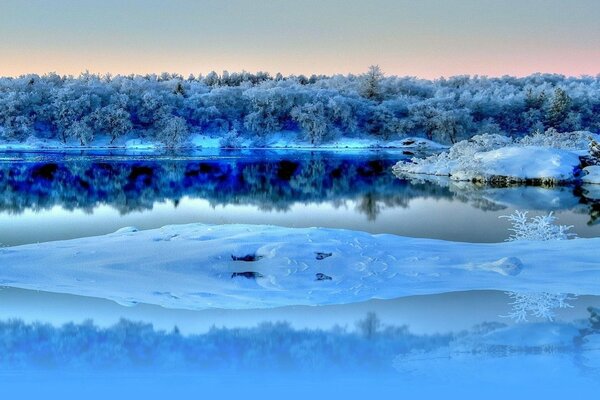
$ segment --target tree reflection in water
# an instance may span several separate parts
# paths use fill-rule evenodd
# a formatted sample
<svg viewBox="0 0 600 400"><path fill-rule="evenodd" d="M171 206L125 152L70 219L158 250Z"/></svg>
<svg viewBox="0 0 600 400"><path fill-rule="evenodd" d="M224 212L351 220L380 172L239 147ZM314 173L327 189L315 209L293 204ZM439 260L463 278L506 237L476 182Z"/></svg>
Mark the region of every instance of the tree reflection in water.
<svg viewBox="0 0 600 400"><path fill-rule="evenodd" d="M428 198L456 200L487 211L496 211L512 206L537 209L574 209L590 215L590 224L597 223L600 206L600 201L587 197L587 191L577 187L537 188L489 188L451 182L444 180L399 179L392 174L391 168L398 158L374 152L361 155L342 155L325 152L299 153L288 152L269 156L259 155L233 156L225 154L218 157L198 159L186 158L173 159L143 158L135 160L105 157L64 157L59 155L41 160L13 162L0 162L0 212L21 213L28 209L43 210L58 206L68 210L82 210L90 212L97 206L110 205L122 214L151 209L155 203L169 201L176 206L183 197L207 200L212 205L253 205L264 211L287 211L296 203L329 203L339 207L350 201L355 202L357 212L367 216L369 221L375 221L384 207L407 207L410 201L416 198ZM520 201L530 204L506 204L506 190L519 193Z"/></svg>

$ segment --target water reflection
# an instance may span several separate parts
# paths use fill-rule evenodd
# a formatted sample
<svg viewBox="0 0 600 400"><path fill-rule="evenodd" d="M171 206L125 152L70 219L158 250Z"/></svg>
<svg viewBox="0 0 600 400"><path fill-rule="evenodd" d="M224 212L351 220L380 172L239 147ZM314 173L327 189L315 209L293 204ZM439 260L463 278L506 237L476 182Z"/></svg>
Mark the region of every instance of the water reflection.
<svg viewBox="0 0 600 400"><path fill-rule="evenodd" d="M215 155L172 158L87 156L54 154L30 155L0 160L0 226L11 228L0 231L0 243L11 245L108 233L128 224L150 229L167 224L192 222L273 224L293 227L320 226L464 241L502 241L506 236L506 227L496 217L520 209L543 212L555 210L562 223L575 225L574 232L584 237L600 235L598 221L600 202L593 187L563 187L549 188L529 187L491 188L453 182L440 178L436 180L399 179L391 173L391 167L403 154L380 152L345 153L289 152L262 152L226 153Z"/></svg>
<svg viewBox="0 0 600 400"><path fill-rule="evenodd" d="M91 321L56 326L41 322L29 323L16 319L0 322L0 377L2 371L108 371L163 371L193 373L204 371L246 374L250 371L257 375L278 373L309 374L315 377L334 377L341 374L397 374L397 379L407 381L456 383L476 376L480 383L502 376L504 380L526 383L534 377L559 379L569 383L579 383L582 375L598 383L598 337L600 333L598 318L599 309L590 307L588 318L575 321L508 325L495 322L484 322L462 331L421 335L412 333L408 326L383 324L376 313L370 312L356 321L352 328L337 326L330 329L296 329L286 322L265 322L249 328L211 328L207 333L183 335L176 326L169 331L158 330L151 324L123 319L109 327L100 327ZM533 371L528 370L533 364L537 366Z"/></svg>

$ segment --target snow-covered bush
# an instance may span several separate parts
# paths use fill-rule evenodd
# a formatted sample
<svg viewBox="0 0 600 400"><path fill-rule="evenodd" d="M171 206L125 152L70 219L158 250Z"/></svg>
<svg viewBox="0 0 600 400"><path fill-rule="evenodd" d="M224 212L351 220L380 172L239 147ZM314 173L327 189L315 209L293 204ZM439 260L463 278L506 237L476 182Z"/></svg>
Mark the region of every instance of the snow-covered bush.
<svg viewBox="0 0 600 400"><path fill-rule="evenodd" d="M528 212L516 210L513 214L501 216L498 218L504 218L509 220L513 227L509 229L512 233L506 241L531 240L545 241L550 240L565 240L571 237L576 237L576 234L568 232L573 226L561 225L555 224L556 218L551 211L548 215L537 216L530 218L527 217Z"/></svg>
<svg viewBox="0 0 600 400"><path fill-rule="evenodd" d="M527 322L527 317L532 316L537 318L541 318L553 321L555 314L555 310L574 307L568 303L577 297L562 293L554 294L545 292L531 293L507 292L506 294L513 300L510 304L512 308L511 312L505 316L519 322Z"/></svg>
<svg viewBox="0 0 600 400"><path fill-rule="evenodd" d="M522 212L517 210L512 215L498 217L507 219L512 223L512 228L508 229L513 232L506 241L537 240L541 241L556 240L565 240L577 235L568 232L573 226L559 225L555 224L556 218L551 211L548 215L537 216L530 218L527 217L527 211ZM573 307L567 302L576 298L564 293L555 294L546 292L531 293L515 292L506 292L514 301L510 303L512 310L506 317L512 318L517 322L526 322L528 315L552 321L555 315L554 310L564 308L568 308Z"/></svg>
<svg viewBox="0 0 600 400"><path fill-rule="evenodd" d="M563 132L558 132L555 128L551 128L543 132L537 131L530 135L524 137L517 142L523 146L536 146L554 148L568 150L580 150L588 147L590 140L590 132L585 131Z"/></svg>
<svg viewBox="0 0 600 400"><path fill-rule="evenodd" d="M240 148L243 142L238 131L234 127L234 129L228 131L219 141L219 146L222 148Z"/></svg>

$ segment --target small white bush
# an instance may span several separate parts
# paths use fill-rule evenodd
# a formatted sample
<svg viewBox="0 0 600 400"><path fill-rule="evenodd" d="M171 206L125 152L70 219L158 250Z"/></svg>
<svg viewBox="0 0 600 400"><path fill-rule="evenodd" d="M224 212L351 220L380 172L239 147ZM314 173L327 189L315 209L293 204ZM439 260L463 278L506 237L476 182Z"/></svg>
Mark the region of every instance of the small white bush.
<svg viewBox="0 0 600 400"><path fill-rule="evenodd" d="M533 146L546 147L567 150L579 150L587 148L591 134L586 131L559 132L555 129L551 128L544 132L540 131L537 131L530 135L524 137L518 142L522 146Z"/></svg>
<svg viewBox="0 0 600 400"><path fill-rule="evenodd" d="M527 218L527 211L523 212L518 210L513 214L498 217L505 218L511 222L512 226L509 230L513 232L506 241L530 240L544 241L553 240L565 240L571 237L576 237L576 234L568 232L573 226L561 225L555 224L556 218L551 211L548 215Z"/></svg>
<svg viewBox="0 0 600 400"><path fill-rule="evenodd" d="M573 308L568 302L576 299L576 296L572 296L563 293L555 294L545 292L533 293L529 293L507 292L506 294L513 299L513 303L509 303L512 307L511 313L503 317L511 318L517 322L527 322L528 315L553 321L556 309Z"/></svg>

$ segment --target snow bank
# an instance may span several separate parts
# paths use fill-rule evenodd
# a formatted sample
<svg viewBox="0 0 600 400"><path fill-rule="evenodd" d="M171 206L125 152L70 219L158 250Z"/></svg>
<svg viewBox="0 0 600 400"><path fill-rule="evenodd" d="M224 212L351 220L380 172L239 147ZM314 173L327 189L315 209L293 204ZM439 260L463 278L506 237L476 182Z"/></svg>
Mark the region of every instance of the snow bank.
<svg viewBox="0 0 600 400"><path fill-rule="evenodd" d="M415 174L449 176L454 180L463 181L486 182L509 184L533 181L530 183L553 183L567 181L574 179L574 175L581 163L580 156L586 153L585 148L579 148L585 144L578 134L576 138L559 140L546 137L548 143L536 136L526 137L516 142L509 138L497 135L480 135L469 140L460 142L456 144L446 152L423 158L413 158L410 162L400 161L394 167L394 172L400 176ZM553 143L558 147L547 147Z"/></svg>
<svg viewBox="0 0 600 400"><path fill-rule="evenodd" d="M583 171L583 175L582 180L584 183L593 184L600 184L600 165L592 165L594 166L589 166L584 168Z"/></svg>
<svg viewBox="0 0 600 400"><path fill-rule="evenodd" d="M564 181L572 179L575 168L579 166L580 160L577 155L569 151L536 147L508 147L476 154L473 160L474 165L462 165L458 166L450 172L451 176L458 180L466 180L487 181L491 180L495 177L507 177L511 180L541 180Z"/></svg>
<svg viewBox="0 0 600 400"><path fill-rule="evenodd" d="M600 262L597 256L600 238L541 242L530 241L490 244L474 244L370 234L362 232L316 228L296 229L268 226L191 224L167 226L160 229L141 231L129 228L103 236L4 248L0 249L1 285L12 287L112 299L122 304L148 303L177 308L258 308L293 305L343 304L377 298L386 299L412 295L484 289L584 294L600 294Z"/></svg>
<svg viewBox="0 0 600 400"><path fill-rule="evenodd" d="M415 174L443 175L450 176L453 180L486 182L504 180L509 183L531 180L550 181L559 182L573 179L574 170L580 165L579 156L575 153L563 150L534 147L516 147L512 146L484 152L480 152L445 162L436 162L430 163L425 159L410 163L399 162L394 167L394 171L398 174L408 173Z"/></svg>
<svg viewBox="0 0 600 400"><path fill-rule="evenodd" d="M408 137L400 140L382 140L366 137L343 137L316 145L300 137L297 132L280 132L271 135L260 143L245 137L236 137L226 146L223 141L226 134L192 134L187 142L177 150L212 149L228 148L243 149L263 148L268 149L375 149L381 148L386 149L407 149L421 151L440 151L449 147L423 138ZM100 136L90 143L82 146L78 141L71 139L64 143L55 139L39 139L32 137L25 142L9 141L0 141L0 151L23 152L31 152L47 150L60 151L103 150L117 150L122 149L132 151L157 152L165 150L165 145L159 141L135 138L132 134L111 142L107 137Z"/></svg>

